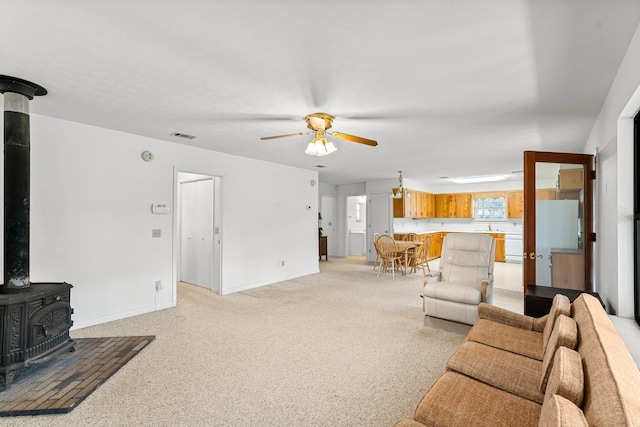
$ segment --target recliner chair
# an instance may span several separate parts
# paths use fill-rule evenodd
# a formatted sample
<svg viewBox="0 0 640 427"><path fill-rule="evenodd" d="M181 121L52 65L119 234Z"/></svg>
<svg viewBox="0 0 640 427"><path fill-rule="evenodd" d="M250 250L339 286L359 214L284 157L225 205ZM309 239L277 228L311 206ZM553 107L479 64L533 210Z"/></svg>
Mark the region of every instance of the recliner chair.
<svg viewBox="0 0 640 427"><path fill-rule="evenodd" d="M448 233L444 239L438 272L425 276L423 291L423 309L426 315L439 318L472 325L478 321L478 305L482 302L493 304L493 277L495 250L495 240L491 236L479 233Z"/></svg>

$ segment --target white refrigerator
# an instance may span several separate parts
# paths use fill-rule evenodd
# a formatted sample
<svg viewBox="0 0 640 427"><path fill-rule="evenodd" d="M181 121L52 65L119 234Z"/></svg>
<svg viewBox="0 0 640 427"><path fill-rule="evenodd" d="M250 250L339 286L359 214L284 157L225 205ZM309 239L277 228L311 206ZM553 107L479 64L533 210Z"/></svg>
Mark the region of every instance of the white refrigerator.
<svg viewBox="0 0 640 427"><path fill-rule="evenodd" d="M536 261L536 285L551 286L552 282L551 275L551 248L579 249L579 200L536 200L536 253L538 257Z"/></svg>

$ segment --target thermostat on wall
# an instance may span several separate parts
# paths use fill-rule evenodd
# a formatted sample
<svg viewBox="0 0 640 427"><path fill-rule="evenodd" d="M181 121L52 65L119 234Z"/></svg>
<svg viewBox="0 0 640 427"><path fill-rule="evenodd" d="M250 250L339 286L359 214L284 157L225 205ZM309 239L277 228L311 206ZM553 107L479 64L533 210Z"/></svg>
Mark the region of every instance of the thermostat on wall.
<svg viewBox="0 0 640 427"><path fill-rule="evenodd" d="M168 205L164 204L152 204L152 213L155 214L167 214L169 213L169 209Z"/></svg>

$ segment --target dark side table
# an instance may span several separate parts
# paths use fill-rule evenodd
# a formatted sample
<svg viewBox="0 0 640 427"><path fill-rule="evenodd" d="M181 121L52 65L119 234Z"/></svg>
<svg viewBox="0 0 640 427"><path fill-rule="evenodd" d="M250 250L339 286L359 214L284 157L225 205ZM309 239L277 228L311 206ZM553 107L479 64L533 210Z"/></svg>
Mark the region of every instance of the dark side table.
<svg viewBox="0 0 640 427"><path fill-rule="evenodd" d="M551 308L553 298L558 293L566 295L572 303L581 293L588 293L596 297L600 302L604 308L606 308L598 293L596 292L590 292L572 289L568 289L544 286L528 285L525 292L525 301L524 314L533 317L540 317L548 314Z"/></svg>
<svg viewBox="0 0 640 427"><path fill-rule="evenodd" d="M327 236L321 236L319 239L319 259L321 260L323 255L324 257L325 255L325 260L328 260L328 249Z"/></svg>

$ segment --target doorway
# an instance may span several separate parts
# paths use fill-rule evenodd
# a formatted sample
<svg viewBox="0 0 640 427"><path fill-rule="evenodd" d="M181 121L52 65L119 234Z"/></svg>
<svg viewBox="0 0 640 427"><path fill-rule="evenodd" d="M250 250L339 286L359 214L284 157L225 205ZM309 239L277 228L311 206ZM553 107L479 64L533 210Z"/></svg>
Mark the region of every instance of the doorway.
<svg viewBox="0 0 640 427"><path fill-rule="evenodd" d="M336 212L337 208L336 197L333 195L329 195L323 194L321 197L321 210L320 210L322 219L320 223L323 235L327 237L327 244L328 256L338 256L338 244L336 222Z"/></svg>
<svg viewBox="0 0 640 427"><path fill-rule="evenodd" d="M178 280L206 288L220 293L221 289L220 253L221 245L220 221L221 217L221 177L183 172L178 172L178 239L179 243L178 260Z"/></svg>
<svg viewBox="0 0 640 427"><path fill-rule="evenodd" d="M593 232L593 206L594 156L583 154L525 151L524 156L524 259L523 286L532 285L589 291L594 291L593 259L595 236Z"/></svg>
<svg viewBox="0 0 640 427"><path fill-rule="evenodd" d="M347 218L348 250L347 254L350 256L366 256L366 220L367 214L366 209L367 205L366 200L366 196L362 195L360 196L351 196L347 197Z"/></svg>

